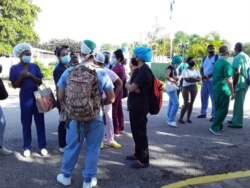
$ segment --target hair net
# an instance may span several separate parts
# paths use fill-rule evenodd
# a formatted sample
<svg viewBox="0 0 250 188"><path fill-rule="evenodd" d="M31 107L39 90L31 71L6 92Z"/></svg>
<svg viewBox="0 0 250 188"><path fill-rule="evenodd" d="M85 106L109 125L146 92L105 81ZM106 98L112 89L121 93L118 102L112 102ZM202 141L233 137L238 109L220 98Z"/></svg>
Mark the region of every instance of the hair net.
<svg viewBox="0 0 250 188"><path fill-rule="evenodd" d="M141 60L145 62L151 62L152 56L152 52L151 48L145 47L138 47L134 49L134 55L140 59Z"/></svg>
<svg viewBox="0 0 250 188"><path fill-rule="evenodd" d="M19 57L21 53L27 50L31 50L32 47L31 46L29 43L20 43L15 46L13 52L14 50L14 56Z"/></svg>
<svg viewBox="0 0 250 188"><path fill-rule="evenodd" d="M96 57L95 58L97 62L104 64L105 60L105 56L101 53L97 53Z"/></svg>
<svg viewBox="0 0 250 188"><path fill-rule="evenodd" d="M173 56L172 60L172 64L177 64L182 63L182 58L180 56L176 55L177 56Z"/></svg>

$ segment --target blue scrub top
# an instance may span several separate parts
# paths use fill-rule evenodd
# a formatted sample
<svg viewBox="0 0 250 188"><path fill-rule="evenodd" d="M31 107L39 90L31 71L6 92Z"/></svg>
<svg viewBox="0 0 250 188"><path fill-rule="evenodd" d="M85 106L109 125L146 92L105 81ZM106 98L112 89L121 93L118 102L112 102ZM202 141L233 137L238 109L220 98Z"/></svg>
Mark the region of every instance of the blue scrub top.
<svg viewBox="0 0 250 188"><path fill-rule="evenodd" d="M20 63L16 65L13 65L10 70L9 79L13 84L18 78L19 78L21 73L24 69L23 65ZM20 88L21 91L26 90L37 90L38 86L32 78L28 77L26 78L24 78L21 83ZM38 65L34 64L35 63L30 63L28 67L28 72L32 73L35 76L41 79L43 76Z"/></svg>

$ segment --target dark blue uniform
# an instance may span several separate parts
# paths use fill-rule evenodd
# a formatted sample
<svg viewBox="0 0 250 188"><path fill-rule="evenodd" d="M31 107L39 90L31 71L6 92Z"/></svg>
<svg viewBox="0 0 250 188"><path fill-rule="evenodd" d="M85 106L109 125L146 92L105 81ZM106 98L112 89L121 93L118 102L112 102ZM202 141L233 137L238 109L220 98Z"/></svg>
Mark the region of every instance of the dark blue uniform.
<svg viewBox="0 0 250 188"><path fill-rule="evenodd" d="M59 146L60 148L64 148L66 145L66 135L65 122L59 122L58 129L58 138ZM53 76L55 85L57 85L58 82L61 76L66 69L66 67L61 63L59 63L56 67L53 72ZM60 113L60 104L58 98L57 100L57 107Z"/></svg>
<svg viewBox="0 0 250 188"><path fill-rule="evenodd" d="M24 139L23 148L24 150L29 149L30 151L31 147L31 143L32 137L31 131L32 117L34 114L34 118L36 126L38 141L39 150L40 149L46 148L46 139L45 130L44 115L43 113L39 113L36 104L34 95L34 91L38 91L38 87L34 80L33 79L29 77L23 79L21 83L19 97L20 101L21 117L21 121L23 129L23 141ZM22 64L16 64L18 65L13 65L10 70L9 80L13 83L19 78L21 73L24 69ZM31 63L28 68L28 72L32 73L35 76L39 78L40 78L44 77L39 68L36 64Z"/></svg>

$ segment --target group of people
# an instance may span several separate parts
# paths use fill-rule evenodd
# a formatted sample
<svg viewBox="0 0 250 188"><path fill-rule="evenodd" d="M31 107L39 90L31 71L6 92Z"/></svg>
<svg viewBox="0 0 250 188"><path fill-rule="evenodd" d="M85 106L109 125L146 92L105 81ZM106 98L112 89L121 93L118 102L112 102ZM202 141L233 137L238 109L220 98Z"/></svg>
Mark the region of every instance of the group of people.
<svg viewBox="0 0 250 188"><path fill-rule="evenodd" d="M100 150L103 146L105 135L107 145L114 148L119 148L122 146L115 141L115 136L119 136L124 130L124 118L122 106L122 99L128 96L128 107L132 133L135 144L135 150L125 158L132 161L131 168L145 168L149 166L149 154L147 134L147 114L149 110L149 93L153 85L153 75L149 67L145 62L150 62L152 57L152 52L150 48L144 47L138 47L134 49L133 57L130 62L130 66L131 72L128 79L126 67L127 59L125 59L121 48L113 52L111 64L109 55L101 52L96 52L96 44L90 40L83 40L79 54L70 53L69 46L65 45L60 47L55 50L55 54L58 58L58 62L53 72L53 76L56 87L57 107L59 112L58 119L59 119L58 132L59 151L63 153L61 172L57 177L57 181L64 185L71 185L71 176L79 155L84 140L86 140L86 163L83 172L84 181L82 187L94 187L97 183L97 166ZM23 136L23 157L30 157L32 146L31 127L33 116L35 121L38 145L42 156L48 156L45 128L44 114L38 112L34 93L42 83L43 75L38 65L31 63L32 49L30 43L19 43L14 48L14 55L19 58L19 63L11 67L9 76L12 86L20 89L19 96L21 115L21 121ZM76 110L80 110L81 101L75 98L78 104L72 100L72 96L74 97L83 93L86 99L82 99L85 108L94 111L94 115L86 113L88 117L80 122L77 117L81 112ZM81 87L78 85L72 89L72 83L76 84L80 79L79 69L83 72L86 79L93 79L85 85L84 92L79 93ZM0 148L0 153L5 154L11 154L12 151L9 150L2 145ZM95 96L96 87L99 95ZM79 74L79 78L73 77ZM98 104L98 96L100 97L100 100ZM69 103L70 99L73 104Z"/></svg>
<svg viewBox="0 0 250 188"><path fill-rule="evenodd" d="M235 99L234 105L233 116L231 120L227 121L229 128L242 128L243 124L244 106L245 97L248 89L247 78L247 70L250 66L250 60L248 55L243 52L243 47L242 43L236 43L234 50L235 50L235 56L232 65L229 61L230 53L228 47L224 45L219 48L219 54L215 54L215 49L213 45L208 45L207 48L208 55L202 59L200 70L194 67L196 66L195 57L188 57L184 62L180 56L174 56L171 64L167 67L165 72L166 86L166 91L169 97L169 102L166 120L167 124L173 127L177 127L177 123L179 124L192 123L191 117L194 103L198 91L197 88L197 83L202 83L201 88L201 111L197 118L207 118L208 103L208 99L211 99L212 108L210 121L213 123L209 131L216 135L221 135L221 131L223 128L223 122L227 116L231 94L231 99ZM178 121L175 121L179 107L179 93L182 92L182 94L184 103L182 107ZM183 118L186 113L187 113L186 123ZM169 89L174 87L177 89Z"/></svg>
<svg viewBox="0 0 250 188"><path fill-rule="evenodd" d="M146 62L150 62L152 57L152 49L145 47L138 47L134 49L132 57L129 62L131 71L129 79L124 66L126 60L121 49L114 51L110 64L110 54L96 51L96 44L90 40L83 40L79 54L71 53L68 45L58 47L55 51L58 62L53 72L53 76L56 87L57 106L59 113L58 137L59 149L63 154L61 172L57 177L57 181L65 186L71 184L71 176L78 159L84 139L86 142L86 161L82 174L84 178L83 188L95 187L97 183L97 167L100 151L103 146L105 135L107 145L114 148L121 148L120 144L115 141L115 136L119 136L124 131L124 118L122 106L122 98L129 96L127 101L131 130L135 146L133 151L125 159L132 161L131 168L149 168L149 153L147 133L147 115L149 111L150 97L153 88L154 76ZM212 102L212 109L210 121L214 123L209 130L216 135L220 135L228 110L230 99L235 99L234 110L232 120L228 121L228 126L234 128L242 128L243 124L244 101L248 86L246 82L247 72L250 62L249 58L243 51L242 43L236 43L235 48L236 55L232 66L228 61L229 51L227 46L220 46L218 56L213 45L206 47L209 55L203 58L200 70L197 71L195 57L188 57L184 62L180 56L174 56L171 63L165 70L166 90L169 97L168 109L166 118L167 124L173 127L178 126L175 121L179 106L179 93L182 93L184 103L179 116L178 124L192 123L192 115L193 105L198 92L197 83L202 82L201 95L201 113L197 118L207 118L208 99L209 95ZM20 59L19 63L11 67L9 78L14 88L20 88L19 98L20 100L21 120L23 135L23 155L28 158L31 154L31 126L33 115L35 121L40 152L44 156L48 155L45 130L44 114L38 112L35 100L34 93L42 83L43 74L38 66L31 62L31 46L27 43L19 43L14 48L14 55ZM11 152L4 147L0 133L0 153L10 154ZM171 90L167 87L177 88ZM186 113L186 121L183 119ZM83 88L78 83L82 83Z"/></svg>

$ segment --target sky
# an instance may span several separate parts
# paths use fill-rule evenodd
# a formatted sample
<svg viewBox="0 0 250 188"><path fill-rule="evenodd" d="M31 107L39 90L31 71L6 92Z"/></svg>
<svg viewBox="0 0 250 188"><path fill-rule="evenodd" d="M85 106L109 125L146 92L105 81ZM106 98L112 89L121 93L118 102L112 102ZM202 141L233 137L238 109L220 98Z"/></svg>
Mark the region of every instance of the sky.
<svg viewBox="0 0 250 188"><path fill-rule="evenodd" d="M176 0L173 9L173 16L170 21L170 0L87 0L32 0L36 4L42 9L38 16L38 21L36 22L35 29L39 35L42 43L54 38L60 39L67 38L71 38L80 41L86 39L90 39L94 41L99 45L106 43L120 45L125 42L129 43L135 41L143 41L148 31L152 31L155 25L161 27L162 32L168 34L174 33L177 31L183 31L189 34L198 34L203 36L213 31L218 32L222 38L227 40L233 45L237 42L250 42L250 0Z"/></svg>

